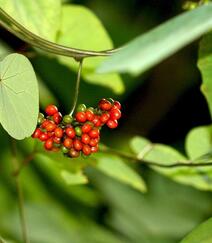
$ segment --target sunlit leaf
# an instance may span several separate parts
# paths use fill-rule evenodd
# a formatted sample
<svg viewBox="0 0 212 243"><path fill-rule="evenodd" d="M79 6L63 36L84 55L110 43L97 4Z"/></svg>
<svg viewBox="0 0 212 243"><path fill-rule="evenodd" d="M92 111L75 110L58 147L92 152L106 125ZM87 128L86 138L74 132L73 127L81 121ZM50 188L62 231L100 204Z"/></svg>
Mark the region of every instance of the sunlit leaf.
<svg viewBox="0 0 212 243"><path fill-rule="evenodd" d="M38 88L36 77L33 69L30 63L26 57L22 55L18 54L10 54L4 59L0 63L0 93L1 91L0 100L0 121L5 130L13 137L17 139L22 139L31 135L36 127L39 107L39 103Z"/></svg>
<svg viewBox="0 0 212 243"><path fill-rule="evenodd" d="M40 36L53 41L55 40L57 32L60 26L61 2L60 0L44 0L46 1L40 0L33 1L19 0L0 0L0 7L26 28L32 32Z"/></svg>
<svg viewBox="0 0 212 243"><path fill-rule="evenodd" d="M116 71L121 72L128 72L132 74L137 75L143 72L152 67L182 48L198 38L202 35L208 31L212 29L212 4L208 4L208 5L200 7L192 11L187 12L180 15L172 19L150 31L138 37L126 45L119 51L110 58L103 63L98 70L102 72L112 72Z"/></svg>
<svg viewBox="0 0 212 243"><path fill-rule="evenodd" d="M208 243L212 242L212 230L211 232L212 226L212 218L210 218L210 219L203 223L195 229L187 236L180 242L182 243Z"/></svg>
<svg viewBox="0 0 212 243"><path fill-rule="evenodd" d="M58 43L66 46L88 50L99 51L113 48L112 42L104 27L98 18L88 9L82 6L70 5L65 5L62 9L62 19L61 28L58 39ZM94 58L88 58L84 60L83 67L82 75L85 80L92 83L104 86L111 88L115 93L121 93L125 90L121 79L119 75L115 74L99 74L95 73L96 67L105 59L101 57L96 57ZM67 57L59 57L60 62L68 66L72 69L76 71L78 66L78 64L73 60Z"/></svg>
<svg viewBox="0 0 212 243"><path fill-rule="evenodd" d="M199 54L198 66L201 72L202 76L202 80L203 84L202 83L201 89L206 98L207 102L208 102L209 108L211 114L212 116L212 32L208 33L210 34L205 35L200 43Z"/></svg>
<svg viewBox="0 0 212 243"><path fill-rule="evenodd" d="M61 175L65 182L69 185L84 184L85 184L89 181L88 180L86 176L81 173L83 172L72 173L66 170L62 170L61 173Z"/></svg>

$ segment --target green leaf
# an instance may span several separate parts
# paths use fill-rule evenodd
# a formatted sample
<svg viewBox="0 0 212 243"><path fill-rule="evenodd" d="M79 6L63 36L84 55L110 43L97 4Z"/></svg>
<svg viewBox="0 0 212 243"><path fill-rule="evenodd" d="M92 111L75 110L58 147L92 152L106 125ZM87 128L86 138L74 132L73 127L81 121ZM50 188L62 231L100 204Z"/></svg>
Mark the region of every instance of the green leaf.
<svg viewBox="0 0 212 243"><path fill-rule="evenodd" d="M205 97L208 103L209 109L212 116L212 32L211 32L207 35L205 35L200 43L199 52L198 66L201 72L202 76L202 81L203 83L201 87L201 90Z"/></svg>
<svg viewBox="0 0 212 243"><path fill-rule="evenodd" d="M115 54L107 60L99 67L98 71L105 72L117 71L122 72L128 72L132 74L136 75L147 70L173 54L182 48L198 38L212 28L212 4L208 4L208 5L200 7L192 11L187 12L180 15L172 19L150 31L138 37L126 45Z"/></svg>
<svg viewBox="0 0 212 243"><path fill-rule="evenodd" d="M60 32L58 38L57 43L68 46L76 48L98 51L114 48L112 42L104 27L100 21L90 10L86 8L81 6L71 5L65 5L62 9L62 20ZM91 83L100 85L105 86L111 88L115 92L119 94L123 92L124 88L123 83L119 75L115 74L99 74L95 73L96 67L106 58L98 57L93 58L88 58L84 60L83 64L83 68L82 75L85 80ZM74 60L67 57L61 57L58 57L61 63L66 65L76 72L78 65Z"/></svg>
<svg viewBox="0 0 212 243"><path fill-rule="evenodd" d="M151 168L160 173L172 179L173 180L183 184L190 185L201 190L212 190L212 167L201 167L203 168L198 167L194 168L195 167L188 167L166 168L151 166ZM169 146L161 144L153 144L148 151L144 153L146 146L145 139L138 137L132 139L130 145L135 154L139 157L139 153L144 155L142 158L147 162L154 162L167 165L180 162L183 163L189 163L189 160L183 155L179 152L173 148ZM200 163L204 161L195 161ZM197 143L196 140L195 144L196 147ZM199 143L202 142L198 139Z"/></svg>
<svg viewBox="0 0 212 243"><path fill-rule="evenodd" d="M212 126L200 126L202 127L198 127L191 130L187 136L186 141L186 150L187 154L190 159L194 160L203 155L208 153L211 149L212 135Z"/></svg>
<svg viewBox="0 0 212 243"><path fill-rule="evenodd" d="M212 218L210 218L210 219L200 225L195 229L187 236L180 242L182 243L211 243L212 241L212 230L211 232L212 226Z"/></svg>
<svg viewBox="0 0 212 243"><path fill-rule="evenodd" d="M0 121L5 130L13 137L17 139L23 139L30 136L33 132L37 124L37 120L39 108L39 102L38 87L36 77L32 66L28 59L24 56L19 54L10 54L4 59L0 63Z"/></svg>
<svg viewBox="0 0 212 243"><path fill-rule="evenodd" d="M0 0L0 4L1 8L5 11L17 21L30 31L40 36L49 40L55 41L57 33L60 26L61 4L61 0L44 0L46 1L40 0L33 1L19 0Z"/></svg>
<svg viewBox="0 0 212 243"><path fill-rule="evenodd" d="M96 168L104 173L109 176L113 177L113 178L118 180L121 182L125 183L142 192L146 192L147 191L145 182L143 180L140 175L139 175L132 169L127 165L125 163L122 159L117 156L104 154L99 153L94 157L97 158L97 163Z"/></svg>
<svg viewBox="0 0 212 243"><path fill-rule="evenodd" d="M72 173L66 170L62 170L61 173L61 175L65 182L69 185L75 185L84 184L88 183L88 179L87 178L81 171L76 173Z"/></svg>

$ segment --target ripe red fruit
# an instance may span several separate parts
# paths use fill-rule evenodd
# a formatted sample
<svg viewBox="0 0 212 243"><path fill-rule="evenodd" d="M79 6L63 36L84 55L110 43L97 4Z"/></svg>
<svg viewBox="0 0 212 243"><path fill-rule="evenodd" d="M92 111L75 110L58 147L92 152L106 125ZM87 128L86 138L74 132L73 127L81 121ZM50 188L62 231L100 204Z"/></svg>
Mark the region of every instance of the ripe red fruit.
<svg viewBox="0 0 212 243"><path fill-rule="evenodd" d="M101 121L99 116L97 115L95 115L93 121L92 121L95 126L97 127L101 126Z"/></svg>
<svg viewBox="0 0 212 243"><path fill-rule="evenodd" d="M46 128L45 126L46 131L51 132L53 132L57 126L56 125L54 122L50 121L49 122L46 126Z"/></svg>
<svg viewBox="0 0 212 243"><path fill-rule="evenodd" d="M109 128L113 129L117 127L118 125L118 124L117 120L110 120L112 119L108 120L107 125Z"/></svg>
<svg viewBox="0 0 212 243"><path fill-rule="evenodd" d="M69 152L70 157L75 158L79 157L80 153L74 149L72 147Z"/></svg>
<svg viewBox="0 0 212 243"><path fill-rule="evenodd" d="M39 138L42 133L42 131L38 128L37 128L32 135L32 138Z"/></svg>
<svg viewBox="0 0 212 243"><path fill-rule="evenodd" d="M89 144L90 140L91 140L88 134L82 134L81 139L81 141L85 144Z"/></svg>
<svg viewBox="0 0 212 243"><path fill-rule="evenodd" d="M53 119L56 124L59 124L61 122L62 118L62 114L59 112L58 112L53 115Z"/></svg>
<svg viewBox="0 0 212 243"><path fill-rule="evenodd" d="M67 148L71 148L73 143L73 140L69 138L65 138L63 142L63 145Z"/></svg>
<svg viewBox="0 0 212 243"><path fill-rule="evenodd" d="M59 144L61 143L61 138L57 137L54 137L53 139L54 143Z"/></svg>
<svg viewBox="0 0 212 243"><path fill-rule="evenodd" d="M75 150L79 151L82 150L83 145L82 144L80 140L76 139L73 141L73 146Z"/></svg>
<svg viewBox="0 0 212 243"><path fill-rule="evenodd" d="M91 152L94 153L98 152L98 144L95 146L91 147Z"/></svg>
<svg viewBox="0 0 212 243"><path fill-rule="evenodd" d="M120 110L121 109L121 105L118 101L114 101L114 105L113 103L114 107L115 107Z"/></svg>
<svg viewBox="0 0 212 243"><path fill-rule="evenodd" d="M40 134L39 138L41 141L46 141L49 137L47 133L41 133L41 136Z"/></svg>
<svg viewBox="0 0 212 243"><path fill-rule="evenodd" d="M84 113L86 114L86 119L89 121L93 121L94 117L94 113L90 110L88 110Z"/></svg>
<svg viewBox="0 0 212 243"><path fill-rule="evenodd" d="M55 127L54 134L57 138L62 138L63 136L63 129L59 127L57 127L56 129Z"/></svg>
<svg viewBox="0 0 212 243"><path fill-rule="evenodd" d="M99 139L97 138L93 138L95 139L91 139L89 143L90 146L93 147L97 145L99 141Z"/></svg>
<svg viewBox="0 0 212 243"><path fill-rule="evenodd" d="M47 150L51 150L53 147L53 139L49 138L51 139L46 140L44 144L45 149Z"/></svg>
<svg viewBox="0 0 212 243"><path fill-rule="evenodd" d="M86 113L84 112L77 112L75 116L77 121L83 123L87 120L86 115Z"/></svg>
<svg viewBox="0 0 212 243"><path fill-rule="evenodd" d="M58 110L56 106L54 105L48 105L45 110L45 111L48 116L53 116L56 112L57 114Z"/></svg>
<svg viewBox="0 0 212 243"><path fill-rule="evenodd" d="M117 120L121 118L121 111L119 109L113 108L110 112L110 116L112 120Z"/></svg>
<svg viewBox="0 0 212 243"><path fill-rule="evenodd" d="M51 138L54 134L54 132L47 132L48 137Z"/></svg>
<svg viewBox="0 0 212 243"><path fill-rule="evenodd" d="M99 133L100 133L98 129L93 129L89 132L89 136L92 138L98 138L99 137Z"/></svg>
<svg viewBox="0 0 212 243"><path fill-rule="evenodd" d="M81 129L83 133L87 133L91 131L92 127L90 124L86 123L82 126L82 128Z"/></svg>
<svg viewBox="0 0 212 243"><path fill-rule="evenodd" d="M107 111L111 109L112 108L112 104L110 103L111 102L105 99L101 99L98 104L99 108L102 110Z"/></svg>
<svg viewBox="0 0 212 243"><path fill-rule="evenodd" d="M46 127L49 123L51 121L47 120L44 120L41 125L42 128L46 128Z"/></svg>
<svg viewBox="0 0 212 243"><path fill-rule="evenodd" d="M106 123L110 118L110 114L108 113L103 113L100 118L100 119L102 123Z"/></svg>
<svg viewBox="0 0 212 243"><path fill-rule="evenodd" d="M70 138L74 138L76 135L75 129L71 127L67 127L69 128L66 128L65 132L68 137Z"/></svg>
<svg viewBox="0 0 212 243"><path fill-rule="evenodd" d="M87 156L91 154L91 147L88 145L84 145L82 149L83 154Z"/></svg>

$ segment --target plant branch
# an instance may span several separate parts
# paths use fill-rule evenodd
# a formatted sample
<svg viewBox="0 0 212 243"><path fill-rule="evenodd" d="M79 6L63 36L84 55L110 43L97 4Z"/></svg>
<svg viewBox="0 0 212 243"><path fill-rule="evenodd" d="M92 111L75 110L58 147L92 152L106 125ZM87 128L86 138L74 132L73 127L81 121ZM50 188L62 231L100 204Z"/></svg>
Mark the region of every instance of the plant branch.
<svg viewBox="0 0 212 243"><path fill-rule="evenodd" d="M20 180L19 173L15 175L15 181L18 198L19 210L21 223L22 233L24 243L30 243L27 232L26 215L25 217L24 203L23 192L21 186ZM12 157L13 155L12 161L14 172L20 171L20 166L17 159L17 149L16 142L12 137L11 139L11 147Z"/></svg>
<svg viewBox="0 0 212 243"><path fill-rule="evenodd" d="M169 164L164 164L156 162L150 161L145 160L143 156L143 158L139 158L138 156L128 153L123 152L118 150L113 149L106 146L101 146L101 147L100 151L103 152L112 154L117 155L125 159L127 159L133 161L138 162L144 165L149 166L153 166L163 168L167 168L167 169L171 168L184 167L201 167L212 166L212 161L203 163L199 162L194 163L194 162L189 160L185 162L179 161ZM150 152L149 150L147 153Z"/></svg>
<svg viewBox="0 0 212 243"><path fill-rule="evenodd" d="M69 115L72 116L73 113L76 107L78 99L79 93L80 82L81 78L82 67L83 61L83 57L79 62L79 66L77 75L77 79L75 89L75 94L72 108Z"/></svg>
<svg viewBox="0 0 212 243"><path fill-rule="evenodd" d="M95 51L85 50L74 48L69 47L57 44L40 37L37 35L31 32L15 20L9 15L1 8L0 9L0 23L3 27L16 36L27 43L33 46L41 49L47 52L48 52L64 56L68 56L77 59L88 57L103 56L109 56L111 55L119 49L115 49L100 51Z"/></svg>

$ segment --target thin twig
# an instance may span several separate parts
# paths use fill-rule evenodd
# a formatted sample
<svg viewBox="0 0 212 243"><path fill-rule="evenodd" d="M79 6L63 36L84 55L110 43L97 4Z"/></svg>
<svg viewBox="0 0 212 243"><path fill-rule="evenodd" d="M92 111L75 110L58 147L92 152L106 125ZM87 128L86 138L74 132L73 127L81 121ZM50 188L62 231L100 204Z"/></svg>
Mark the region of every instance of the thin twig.
<svg viewBox="0 0 212 243"><path fill-rule="evenodd" d="M164 168L168 168L187 167L201 167L212 166L212 161L200 163L201 162L194 163L194 162L189 160L184 162L180 161L170 164L165 164L149 161L148 161L143 158L139 158L136 156L132 154L127 153L104 146L101 146L101 147L100 151L120 156L120 157L133 161L138 162L144 165L148 166L152 166Z"/></svg>
<svg viewBox="0 0 212 243"><path fill-rule="evenodd" d="M19 173L14 177L15 179L15 181L18 198L19 210L21 223L22 235L24 243L30 243L28 236L27 229L26 219L24 207L24 203L23 192L21 186L19 174L21 173ZM14 172L20 171L19 164L17 158L17 149L16 142L15 140L11 138L11 147L12 157L13 155L12 161Z"/></svg>
<svg viewBox="0 0 212 243"><path fill-rule="evenodd" d="M73 113L76 107L78 99L79 94L79 90L81 77L82 68L83 60L82 58L79 62L79 66L77 75L77 79L75 89L75 94L73 103L72 108L69 115L72 116Z"/></svg>

